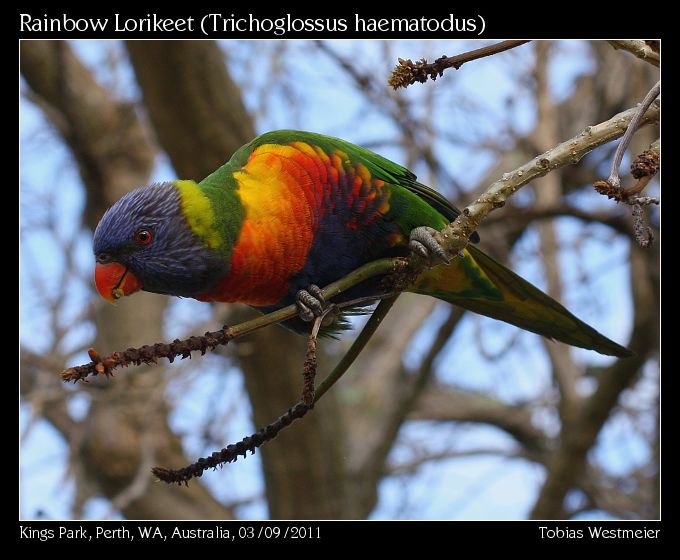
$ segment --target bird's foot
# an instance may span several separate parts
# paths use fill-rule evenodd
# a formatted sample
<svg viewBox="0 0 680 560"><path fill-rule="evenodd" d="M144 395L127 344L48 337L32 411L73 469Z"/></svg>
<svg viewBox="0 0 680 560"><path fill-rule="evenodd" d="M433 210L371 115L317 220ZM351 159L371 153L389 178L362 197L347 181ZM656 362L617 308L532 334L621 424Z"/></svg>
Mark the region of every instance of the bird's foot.
<svg viewBox="0 0 680 560"><path fill-rule="evenodd" d="M431 264L436 264L436 261L440 261L448 265L452 262L446 252L437 241L434 236L436 230L427 226L415 227L410 233L409 244L411 252L425 259L429 260Z"/></svg>
<svg viewBox="0 0 680 560"><path fill-rule="evenodd" d="M296 295L296 304L299 316L303 321L310 322L319 317L323 317L321 326L328 326L335 322L338 315L337 308L334 304L328 304L325 300L322 290L314 284L310 284L306 290L299 290Z"/></svg>

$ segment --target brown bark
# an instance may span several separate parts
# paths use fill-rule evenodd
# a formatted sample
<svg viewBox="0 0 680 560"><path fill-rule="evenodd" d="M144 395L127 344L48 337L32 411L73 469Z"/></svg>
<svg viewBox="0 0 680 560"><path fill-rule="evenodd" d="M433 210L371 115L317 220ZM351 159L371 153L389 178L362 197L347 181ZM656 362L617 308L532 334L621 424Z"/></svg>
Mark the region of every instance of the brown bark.
<svg viewBox="0 0 680 560"><path fill-rule="evenodd" d="M255 128L252 120L247 113L238 87L228 74L223 55L218 45L211 41L128 41L127 46L155 133L182 178L200 180L226 162L236 150L255 136Z"/></svg>

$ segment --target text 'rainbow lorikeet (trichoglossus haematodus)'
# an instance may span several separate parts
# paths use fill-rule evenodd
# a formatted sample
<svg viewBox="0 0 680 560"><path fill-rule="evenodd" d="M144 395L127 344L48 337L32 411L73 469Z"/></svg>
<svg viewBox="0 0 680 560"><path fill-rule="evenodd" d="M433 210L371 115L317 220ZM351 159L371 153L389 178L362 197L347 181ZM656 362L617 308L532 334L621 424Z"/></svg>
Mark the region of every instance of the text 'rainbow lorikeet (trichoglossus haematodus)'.
<svg viewBox="0 0 680 560"><path fill-rule="evenodd" d="M98 292L109 301L139 290L194 298L202 301L240 302L268 311L297 302L301 316L287 324L297 331L309 330L308 323L322 306L315 286L324 286L352 272L362 264L384 257L406 256L413 250L434 256L442 252L430 233L440 230L460 213L444 197L418 182L412 172L368 150L339 139L307 132L284 130L263 134L237 151L231 160L199 183L180 180L132 190L107 211L95 231L94 250L97 261L95 279ZM581 321L560 304L471 244L460 258L456 258L447 266L437 266L423 273L410 291L435 297L564 343L623 358L631 353ZM364 282L335 298L339 301L380 293L378 279Z"/></svg>

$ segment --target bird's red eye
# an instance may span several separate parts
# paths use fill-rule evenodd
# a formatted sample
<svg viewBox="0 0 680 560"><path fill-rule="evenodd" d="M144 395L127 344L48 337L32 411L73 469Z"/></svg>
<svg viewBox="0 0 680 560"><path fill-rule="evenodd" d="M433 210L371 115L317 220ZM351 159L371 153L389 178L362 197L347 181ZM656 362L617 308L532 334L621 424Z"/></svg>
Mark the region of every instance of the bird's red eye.
<svg viewBox="0 0 680 560"><path fill-rule="evenodd" d="M149 245L153 238L152 232L147 229L140 229L135 235L134 239L136 244L143 246Z"/></svg>

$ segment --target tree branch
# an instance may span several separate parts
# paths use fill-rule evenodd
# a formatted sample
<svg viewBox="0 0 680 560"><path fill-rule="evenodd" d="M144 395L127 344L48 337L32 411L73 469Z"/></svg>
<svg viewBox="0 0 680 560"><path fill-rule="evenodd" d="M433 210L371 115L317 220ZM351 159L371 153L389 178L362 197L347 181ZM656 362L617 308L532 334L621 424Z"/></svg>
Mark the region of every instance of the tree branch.
<svg viewBox="0 0 680 560"><path fill-rule="evenodd" d="M387 465L386 470L386 474L400 476L413 474L420 468L425 465L435 462L447 460L472 457L487 456L511 459L524 458L523 454L517 450L509 450L490 447L464 450L459 450L451 449L436 453L431 453L415 457L414 459L391 465Z"/></svg>
<svg viewBox="0 0 680 560"><path fill-rule="evenodd" d="M335 368L324 380L316 390L315 404L330 388L347 370L352 364L363 349L395 301L397 296L393 296L381 301L360 334Z"/></svg>
<svg viewBox="0 0 680 560"><path fill-rule="evenodd" d="M540 41L536 44L535 53L536 57L534 71L537 112L536 119L537 125L532 137L537 148L544 151L559 142L559 116L549 88L549 66L552 43ZM560 394L559 409L560 416L564 418L577 406L578 400L577 385L579 369L575 364L569 349L566 345L556 345L542 337L543 345L550 359L553 378ZM562 287L560 265L558 260L559 246L553 222L543 222L538 225L541 260L547 283L547 294L558 301L562 301ZM562 196L561 181L561 171L556 171L535 180L535 208L539 210L557 204Z"/></svg>
<svg viewBox="0 0 680 560"><path fill-rule="evenodd" d="M231 444L219 451L212 453L210 457L199 458L196 462L186 467L178 469L170 469L162 467L154 467L151 472L160 480L169 484L175 483L187 485L189 480L202 476L204 471L211 468L215 469L222 464L236 461L239 455L245 457L249 451L253 454L258 447L276 437L280 431L297 419L302 417L312 408L300 402L291 408L274 422L259 430L254 434L245 438L236 444Z"/></svg>
<svg viewBox="0 0 680 560"><path fill-rule="evenodd" d="M503 175L501 179L495 182L474 202L466 207L460 215L439 234L435 236L442 246L452 255L456 254L466 246L469 238L486 216L495 209L503 207L510 196L537 177L543 176L557 168L576 163L588 152L623 135L638 109L631 108L598 125L588 127L577 136L558 145L511 172ZM641 119L640 124L644 125L658 121L660 113L660 103L654 102Z"/></svg>
<svg viewBox="0 0 680 560"><path fill-rule="evenodd" d="M658 198L632 196L641 193L659 168L660 144L657 140L651 147L636 158L631 166L631 174L639 180L634 186L626 189L622 188L619 173L619 169L622 158L638 126L640 119L647 109L660 93L660 80L650 90L641 103L616 151L608 179L596 181L593 186L597 192L617 201L626 203L630 206L633 219L634 236L639 245L644 248L651 247L654 237L651 228L646 225L642 205L659 202Z"/></svg>
<svg viewBox="0 0 680 560"><path fill-rule="evenodd" d="M407 98L387 90L387 94L382 86L377 85L371 74L361 71L353 60L343 56L331 48L325 41L315 41L316 46L342 68L352 80L356 86L373 104L376 109L388 115L398 126L403 133L403 142L408 153L415 154L423 160L434 174L442 177L441 183L454 186L456 190L460 190L460 183L447 172L444 166L440 163L433 150L421 118L415 117Z"/></svg>
<svg viewBox="0 0 680 560"><path fill-rule="evenodd" d="M457 389L446 385L436 384L428 387L409 416L411 420L474 422L492 425L504 431L516 440L527 452L535 455L544 453L548 446L548 439L545 433L533 425L531 418L531 412L527 406L507 404L481 392Z"/></svg>
<svg viewBox="0 0 680 560"><path fill-rule="evenodd" d="M377 485L378 480L384 471L387 458L399 433L401 426L413 409L428 385L435 371L434 363L459 323L466 310L459 307L453 307L450 311L448 317L438 330L434 340L418 369L413 375L408 376L404 374L399 378L395 393L385 413L380 420L379 426L376 430L380 435L366 451L365 459L358 465L363 477Z"/></svg>
<svg viewBox="0 0 680 560"><path fill-rule="evenodd" d="M611 213L588 211L570 206L565 203L561 203L553 206L538 209L534 208L525 208L517 209L513 208L515 219L512 225L513 230L523 231L530 223L539 220L543 220L561 217L572 217L587 223L595 223L605 225L619 233L625 235L632 235L632 230L630 224L623 215L618 215ZM505 219L502 214L495 214L487 219L487 224L501 222Z"/></svg>
<svg viewBox="0 0 680 560"><path fill-rule="evenodd" d="M21 72L32 90L31 98L40 99L39 106L48 109L45 113L64 139L78 164L80 173L88 188L87 206L84 216L87 224L93 231L99 218L110 205L124 195L132 185L139 184L140 177L147 177L153 165L154 150L140 121L135 114L133 104L114 99L110 91L98 82L76 56L67 43L60 41L22 41L21 46Z"/></svg>
<svg viewBox="0 0 680 560"><path fill-rule="evenodd" d="M660 95L660 80L652 88L644 98L630 122L626 131L617 149L614 157L612 163L611 171L607 181L613 188L617 189L621 188L619 173L620 165L624 154L632 138L638 127L640 120L654 100Z"/></svg>
<svg viewBox="0 0 680 560"><path fill-rule="evenodd" d="M144 95L145 105L158 139L180 177L199 181L224 163L226 155L234 152L257 134L245 107L240 90L231 77L224 62L224 54L215 41L126 41L126 48L130 56L135 75Z"/></svg>
<svg viewBox="0 0 680 560"><path fill-rule="evenodd" d="M637 57L657 67L660 67L660 57L658 47L656 49L646 41L638 40L609 40L608 42L616 49L620 49L628 51Z"/></svg>
<svg viewBox="0 0 680 560"><path fill-rule="evenodd" d="M451 57L443 56L430 63L423 59L415 63L411 60L398 59L399 63L394 69L387 83L395 89L404 88L417 82L425 83L429 77L433 81L442 76L444 71L449 68L459 69L464 63L503 52L529 42L528 40L508 40Z"/></svg>

